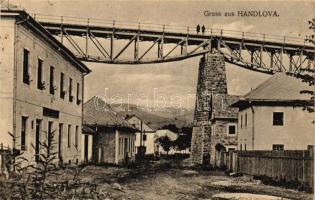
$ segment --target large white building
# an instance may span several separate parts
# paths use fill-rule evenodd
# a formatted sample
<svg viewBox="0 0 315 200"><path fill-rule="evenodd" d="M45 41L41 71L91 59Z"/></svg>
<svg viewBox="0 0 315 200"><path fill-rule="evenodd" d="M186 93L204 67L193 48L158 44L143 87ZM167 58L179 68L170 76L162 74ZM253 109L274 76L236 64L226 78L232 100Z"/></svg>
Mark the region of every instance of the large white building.
<svg viewBox="0 0 315 200"><path fill-rule="evenodd" d="M314 91L314 86L311 87L300 79L281 73L274 75L266 81L231 106L239 107L238 122L238 150L304 150L312 147L315 143L315 119L314 112L308 112L307 109L310 106L314 108L314 100L310 100L312 96L302 91Z"/></svg>
<svg viewBox="0 0 315 200"><path fill-rule="evenodd" d="M23 152L23 156L32 162L39 158L37 156L41 151L41 147L40 143L47 142L47 136L51 133L55 135L54 140L56 144L55 150L58 151L58 158L62 163L80 162L81 146L82 106L83 98L84 76L91 71L81 62L65 47L30 16L24 11L13 9L2 9L0 23L0 104L0 143L7 147L15 148ZM8 133L9 132L14 135L15 141Z"/></svg>

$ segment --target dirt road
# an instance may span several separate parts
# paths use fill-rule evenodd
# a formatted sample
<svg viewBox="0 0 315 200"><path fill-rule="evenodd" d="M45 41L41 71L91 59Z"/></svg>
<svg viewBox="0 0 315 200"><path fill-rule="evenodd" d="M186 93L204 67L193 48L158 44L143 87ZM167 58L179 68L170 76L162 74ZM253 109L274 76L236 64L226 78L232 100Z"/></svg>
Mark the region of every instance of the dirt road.
<svg viewBox="0 0 315 200"><path fill-rule="evenodd" d="M81 175L82 180L92 182L97 184L99 190L107 195L107 199L158 200L186 200L203 199L231 199L231 196L235 197L240 196L236 199L307 199L312 199L313 194L301 192L294 190L265 185L256 180L251 180L247 177L230 177L219 171L208 171L196 170L186 166L182 162L166 161L161 161L131 168L124 168L97 166L88 166Z"/></svg>

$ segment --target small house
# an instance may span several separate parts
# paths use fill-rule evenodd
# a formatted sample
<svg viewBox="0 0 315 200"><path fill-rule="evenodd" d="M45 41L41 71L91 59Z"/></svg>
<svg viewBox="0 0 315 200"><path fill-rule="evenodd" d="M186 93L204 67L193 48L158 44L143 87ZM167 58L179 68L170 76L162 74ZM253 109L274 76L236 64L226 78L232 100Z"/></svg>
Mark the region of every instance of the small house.
<svg viewBox="0 0 315 200"><path fill-rule="evenodd" d="M149 123L141 119L135 115L127 115L126 118L126 120L136 128L140 131L136 132L136 142L135 140L136 151L139 149L136 149L140 146L144 146L146 150L145 149L145 154L148 155L153 155L156 151L155 136L156 132L149 124Z"/></svg>
<svg viewBox="0 0 315 200"><path fill-rule="evenodd" d="M237 125L238 109L229 107L230 104L235 101L239 97L225 94L218 94L216 95L212 95L211 108L212 110L211 115L211 147L210 164L215 167L223 167L224 152L232 151L237 149L237 132L238 130Z"/></svg>
<svg viewBox="0 0 315 200"><path fill-rule="evenodd" d="M135 143L137 129L125 120L120 116L108 105L100 98L95 96L86 102L83 107L83 127L89 127L89 130L83 130L84 137L88 138L88 132L92 132L93 136L92 148L90 147L91 143L89 141L85 141L84 150L84 154L87 155L87 160L89 153L89 149L92 149L92 162L99 164L107 163L116 164L122 164L134 161L136 152Z"/></svg>

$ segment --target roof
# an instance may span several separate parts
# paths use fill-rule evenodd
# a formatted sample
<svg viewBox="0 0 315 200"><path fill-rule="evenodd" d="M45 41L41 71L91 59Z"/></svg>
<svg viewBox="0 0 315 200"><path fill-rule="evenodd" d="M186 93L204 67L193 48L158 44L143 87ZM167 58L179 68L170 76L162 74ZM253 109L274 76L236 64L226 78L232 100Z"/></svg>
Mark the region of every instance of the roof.
<svg viewBox="0 0 315 200"><path fill-rule="evenodd" d="M157 130L156 133L156 137L158 138L166 136L170 138L169 139L172 141L175 141L178 137L178 135L171 131L167 129L162 129L164 130Z"/></svg>
<svg viewBox="0 0 315 200"><path fill-rule="evenodd" d="M238 101L231 105L235 107L238 107L245 103L254 102L291 102L306 101L310 101L312 95L302 92L305 91L314 91L314 87L310 86L302 80L296 77L288 75L284 73L277 73L268 79L256 88L248 93Z"/></svg>
<svg viewBox="0 0 315 200"><path fill-rule="evenodd" d="M126 119L129 123L129 120L135 117L136 118L140 121L142 121L144 125L145 125L153 131L149 131L151 132L155 132L156 129L152 128L150 124L149 126L147 121L140 118L136 115L133 114L129 115L127 114L125 118L125 121Z"/></svg>
<svg viewBox="0 0 315 200"><path fill-rule="evenodd" d="M224 94L218 94L212 96L212 107L214 108L212 114L212 119L225 118L223 119L234 118L236 119L238 116L238 108L230 107L229 105L233 102L237 101L240 98L237 96L230 95Z"/></svg>
<svg viewBox="0 0 315 200"><path fill-rule="evenodd" d="M96 131L92 130L94 129L90 127L89 126L84 124L82 127L82 131L83 133L92 134Z"/></svg>
<svg viewBox="0 0 315 200"><path fill-rule="evenodd" d="M48 43L52 46L52 48L59 52L71 63L79 70L83 73L86 74L92 71L84 64L79 60L76 57L73 53L53 36L43 27L32 17L25 11L17 8L17 7L11 4L12 5L5 4L7 3L2 2L0 5L1 9L0 14L0 18L4 19L5 18L12 18L19 19L22 25L26 26L36 33Z"/></svg>
<svg viewBox="0 0 315 200"><path fill-rule="evenodd" d="M125 128L137 131L137 129L132 125L130 123L123 119L123 117L118 114L107 104L99 97L94 96L83 105L83 124L90 125L94 126L94 125L106 127L110 127Z"/></svg>

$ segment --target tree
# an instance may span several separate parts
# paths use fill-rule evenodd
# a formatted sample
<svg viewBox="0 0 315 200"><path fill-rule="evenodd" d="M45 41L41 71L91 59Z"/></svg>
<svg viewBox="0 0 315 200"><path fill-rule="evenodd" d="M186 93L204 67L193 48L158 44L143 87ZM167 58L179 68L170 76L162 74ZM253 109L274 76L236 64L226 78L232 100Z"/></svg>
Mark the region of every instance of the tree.
<svg viewBox="0 0 315 200"><path fill-rule="evenodd" d="M315 82L315 74L314 76L315 71L314 69L310 69L306 68L305 69L301 69L299 73L297 74L289 72L287 74L295 77L310 85L310 86L314 86ZM315 101L314 94L314 90L304 90L299 92L302 94L309 94L310 96L310 103L303 103L303 109L308 111L309 112L313 112L315 111L314 106L314 99ZM308 42L314 45L315 45L315 18L312 18L314 19L308 21L309 27L309 29L313 32L308 36L306 37L305 42ZM314 55L312 55L313 57L314 60Z"/></svg>
<svg viewBox="0 0 315 200"><path fill-rule="evenodd" d="M315 18L312 18L314 19L308 21L309 25L309 29L313 31L314 32L310 35L306 37L308 38L304 39L307 41L305 42L309 42L315 45L315 33L314 35L315 31Z"/></svg>
<svg viewBox="0 0 315 200"><path fill-rule="evenodd" d="M175 125L177 124L167 124L169 125L165 125L160 128L163 129L167 129L175 133L178 133L179 132L179 128Z"/></svg>
<svg viewBox="0 0 315 200"><path fill-rule="evenodd" d="M167 152L167 156L169 152L173 146L173 143L168 136L163 136L159 138L155 141L158 143L162 146L163 150Z"/></svg>
<svg viewBox="0 0 315 200"><path fill-rule="evenodd" d="M305 74L298 76L299 79L300 77L303 81L304 82L308 83L310 86L314 86L315 82L315 75L314 77L315 70L313 69L305 69L304 72L306 72ZM315 16L313 19L308 21L309 27L309 29L313 32L308 36L306 37L305 41L308 42L313 43L311 44L315 45ZM309 94L311 95L311 99L310 100L312 101L311 105L307 105L306 104L305 109L310 112L314 112L314 99L315 101L314 94L314 90L305 90L300 92L303 93ZM314 54L313 56L315 56ZM314 60L314 57L313 58Z"/></svg>
<svg viewBox="0 0 315 200"><path fill-rule="evenodd" d="M184 150L191 147L192 128L193 127L182 127L181 130L181 134L179 134L177 139L174 142L174 146L177 150L182 151L180 150Z"/></svg>

